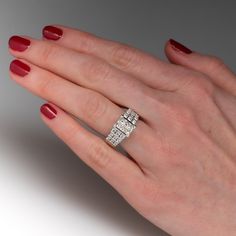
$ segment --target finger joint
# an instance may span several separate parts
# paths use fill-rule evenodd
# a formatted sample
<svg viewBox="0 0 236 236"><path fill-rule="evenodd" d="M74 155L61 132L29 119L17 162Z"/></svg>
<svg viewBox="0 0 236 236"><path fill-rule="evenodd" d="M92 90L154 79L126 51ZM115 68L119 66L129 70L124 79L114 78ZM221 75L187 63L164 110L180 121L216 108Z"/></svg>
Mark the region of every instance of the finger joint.
<svg viewBox="0 0 236 236"><path fill-rule="evenodd" d="M89 94L88 93L87 98L84 98L84 102L83 109L87 119L91 122L96 122L102 118L104 118L103 117L107 110L107 105L105 101L100 96L93 94Z"/></svg>
<svg viewBox="0 0 236 236"><path fill-rule="evenodd" d="M92 166L96 169L99 168L99 169L103 169L107 168L108 165L111 159L109 153L109 151L105 144L101 142L96 141L92 141L88 149L88 160Z"/></svg>
<svg viewBox="0 0 236 236"><path fill-rule="evenodd" d="M99 61L92 59L88 59L83 65L83 73L87 81L88 79L89 83L103 83L111 77L111 67L104 61Z"/></svg>
<svg viewBox="0 0 236 236"><path fill-rule="evenodd" d="M112 57L111 55L113 64L120 66L118 67L124 70L127 70L131 68L136 68L138 64L140 67L141 65L141 58L139 54L137 49L130 47L126 45L122 45L118 44L113 48Z"/></svg>

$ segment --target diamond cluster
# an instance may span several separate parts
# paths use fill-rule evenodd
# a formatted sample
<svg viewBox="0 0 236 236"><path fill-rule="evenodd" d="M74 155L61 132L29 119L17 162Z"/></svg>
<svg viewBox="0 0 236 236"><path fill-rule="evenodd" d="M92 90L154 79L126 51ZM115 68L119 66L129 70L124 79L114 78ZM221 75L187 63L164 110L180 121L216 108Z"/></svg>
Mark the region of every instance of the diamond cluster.
<svg viewBox="0 0 236 236"><path fill-rule="evenodd" d="M137 113L130 109L128 109L119 119L115 124L112 129L110 133L106 139L107 142L113 146L117 146L120 143L127 137L129 137L129 136L136 127L136 122L138 121L139 117Z"/></svg>
<svg viewBox="0 0 236 236"><path fill-rule="evenodd" d="M115 127L114 126L110 133L106 139L108 142L114 146L116 146L127 136L124 133L117 128Z"/></svg>
<svg viewBox="0 0 236 236"><path fill-rule="evenodd" d="M134 125L135 125L139 118L139 115L137 113L130 109L128 109L124 114L123 116Z"/></svg>
<svg viewBox="0 0 236 236"><path fill-rule="evenodd" d="M122 117L117 121L116 126L120 131L121 131L128 137L131 132L133 131L134 127L134 125L123 117Z"/></svg>

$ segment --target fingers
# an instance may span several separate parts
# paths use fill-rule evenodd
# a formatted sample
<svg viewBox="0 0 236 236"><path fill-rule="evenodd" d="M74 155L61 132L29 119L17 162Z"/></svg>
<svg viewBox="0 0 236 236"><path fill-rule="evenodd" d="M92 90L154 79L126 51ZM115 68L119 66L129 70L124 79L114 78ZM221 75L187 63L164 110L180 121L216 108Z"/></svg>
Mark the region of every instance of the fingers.
<svg viewBox="0 0 236 236"><path fill-rule="evenodd" d="M24 61L14 60L9 67L11 71L10 75L12 79L30 91L46 100L50 101L86 123L95 130L105 136L108 135L113 125L124 111L124 110L100 94L94 91L81 87L61 78L57 75L42 69L28 62ZM122 145L131 156L135 156L136 161L141 165L145 163L145 154L146 148L144 138L145 134L150 136L151 130L141 119L137 124L137 127L128 139L121 143Z"/></svg>
<svg viewBox="0 0 236 236"><path fill-rule="evenodd" d="M43 120L51 130L71 148L78 156L78 157L94 170L101 176L117 190L118 190L127 200L134 190L137 181L142 181L143 175L141 171L137 165L133 162L118 152L113 149L99 138L91 133L85 129L80 125L66 113L54 105L50 104L44 104L41 108L41 116Z"/></svg>
<svg viewBox="0 0 236 236"><path fill-rule="evenodd" d="M149 86L163 90L172 91L178 89L185 80L181 69L177 68L174 72L171 70L173 66L166 63L151 55L130 46L120 43L103 39L89 33L58 25L59 26L46 26L43 30L43 35L45 39L51 40L55 43L64 47L72 49L78 52L92 55L104 60L115 67L133 76Z"/></svg>
<svg viewBox="0 0 236 236"><path fill-rule="evenodd" d="M184 66L195 70L205 74L212 80L212 82L234 95L236 95L236 78L234 73L225 65L221 59L211 56L204 55L196 52L193 52L189 49L177 42L173 40L169 40L166 45L165 50L167 56L170 61L176 64Z"/></svg>
<svg viewBox="0 0 236 236"><path fill-rule="evenodd" d="M148 113L148 107L144 106L145 95L149 93L150 88L134 78L108 64L102 60L89 55L76 52L75 51L49 42L16 37L12 37L9 42L11 53L15 56L26 60L40 67L53 72L74 83L101 93L105 96L119 105L132 108L144 118Z"/></svg>

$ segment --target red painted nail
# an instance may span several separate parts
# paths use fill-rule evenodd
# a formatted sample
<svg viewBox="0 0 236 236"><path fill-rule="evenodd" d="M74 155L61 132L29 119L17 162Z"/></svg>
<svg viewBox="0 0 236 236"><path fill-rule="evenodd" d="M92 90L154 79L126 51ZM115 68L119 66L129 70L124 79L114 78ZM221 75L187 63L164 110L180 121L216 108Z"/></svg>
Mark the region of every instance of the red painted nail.
<svg viewBox="0 0 236 236"><path fill-rule="evenodd" d="M191 54L192 52L192 50L191 50L180 43L172 39L169 40L169 41L172 46L172 48L178 51L182 52L186 54Z"/></svg>
<svg viewBox="0 0 236 236"><path fill-rule="evenodd" d="M30 44L31 44L30 40L23 38L19 36L12 36L9 40L9 47L13 50L21 52L25 51L28 47L29 49Z"/></svg>
<svg viewBox="0 0 236 236"><path fill-rule="evenodd" d="M57 115L57 111L49 104L45 104L41 106L40 110L42 114L46 117L51 120L55 118Z"/></svg>
<svg viewBox="0 0 236 236"><path fill-rule="evenodd" d="M19 76L23 77L27 75L27 73L28 75L31 69L28 65L18 60L15 60L11 62L10 67L10 71Z"/></svg>
<svg viewBox="0 0 236 236"><path fill-rule="evenodd" d="M47 39L51 40L55 40L55 41L60 39L62 37L63 33L63 31L59 28L52 26L46 26L44 27L42 32L44 37Z"/></svg>

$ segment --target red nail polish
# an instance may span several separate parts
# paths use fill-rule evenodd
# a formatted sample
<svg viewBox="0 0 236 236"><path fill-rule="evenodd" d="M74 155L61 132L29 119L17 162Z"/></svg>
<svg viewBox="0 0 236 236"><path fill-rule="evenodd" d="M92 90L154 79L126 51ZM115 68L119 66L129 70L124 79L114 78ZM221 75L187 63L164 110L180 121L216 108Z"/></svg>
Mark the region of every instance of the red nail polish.
<svg viewBox="0 0 236 236"><path fill-rule="evenodd" d="M29 49L30 44L31 44L30 40L23 38L19 36L12 36L9 40L9 47L13 50L21 52L25 51L28 47Z"/></svg>
<svg viewBox="0 0 236 236"><path fill-rule="evenodd" d="M51 120L54 119L57 115L57 111L49 104L46 104L42 105L40 109L41 113L49 119Z"/></svg>
<svg viewBox="0 0 236 236"><path fill-rule="evenodd" d="M191 50L180 43L172 39L169 40L169 41L172 46L173 49L184 53L187 54L191 54L192 52L192 50Z"/></svg>
<svg viewBox="0 0 236 236"><path fill-rule="evenodd" d="M51 40L55 40L55 41L60 39L62 37L63 33L64 32L60 29L56 27L52 26L46 26L44 27L42 32L44 37L47 39Z"/></svg>
<svg viewBox="0 0 236 236"><path fill-rule="evenodd" d="M18 60L15 60L11 62L10 67L10 71L19 76L23 77L27 75L27 73L28 75L31 69L28 65Z"/></svg>

